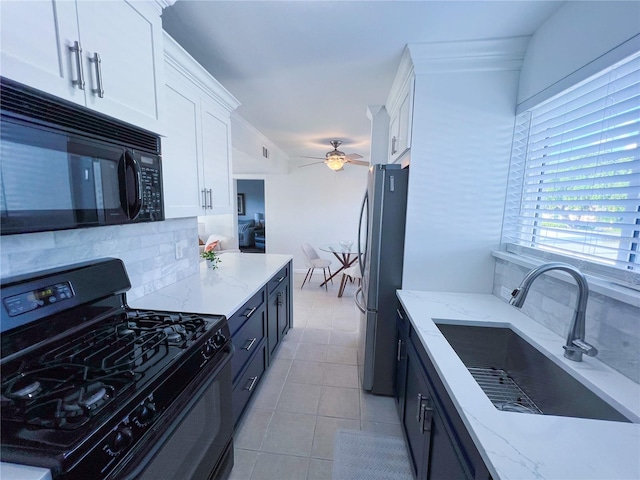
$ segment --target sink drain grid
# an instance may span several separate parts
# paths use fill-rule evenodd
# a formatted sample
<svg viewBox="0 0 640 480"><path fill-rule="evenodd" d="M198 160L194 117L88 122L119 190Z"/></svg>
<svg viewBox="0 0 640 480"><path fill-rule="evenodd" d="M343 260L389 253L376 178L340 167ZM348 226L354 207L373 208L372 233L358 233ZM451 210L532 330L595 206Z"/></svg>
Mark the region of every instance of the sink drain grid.
<svg viewBox="0 0 640 480"><path fill-rule="evenodd" d="M480 387L497 409L507 411L526 413L541 414L543 413L509 375L503 370L493 368L479 367L469 367L468 369Z"/></svg>

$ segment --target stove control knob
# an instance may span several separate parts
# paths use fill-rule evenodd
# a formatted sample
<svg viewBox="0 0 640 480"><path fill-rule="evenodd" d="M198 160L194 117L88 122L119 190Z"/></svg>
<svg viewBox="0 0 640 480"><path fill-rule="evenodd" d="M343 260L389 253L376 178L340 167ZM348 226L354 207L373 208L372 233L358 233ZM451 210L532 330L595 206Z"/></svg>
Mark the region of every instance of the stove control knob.
<svg viewBox="0 0 640 480"><path fill-rule="evenodd" d="M202 350L202 354L206 360L207 359L208 359L215 354L216 350L217 350L213 340L211 339L210 339L203 345Z"/></svg>
<svg viewBox="0 0 640 480"><path fill-rule="evenodd" d="M138 407L134 413L136 422L139 426L143 426L153 419L156 413L156 408L154 404L148 401Z"/></svg>
<svg viewBox="0 0 640 480"><path fill-rule="evenodd" d="M133 434L130 428L120 428L116 433L112 440L110 445L111 449L115 454L123 450L131 444L133 440Z"/></svg>
<svg viewBox="0 0 640 480"><path fill-rule="evenodd" d="M226 337L222 334L221 333L217 333L213 338L213 342L214 346L218 349L222 347L226 341Z"/></svg>

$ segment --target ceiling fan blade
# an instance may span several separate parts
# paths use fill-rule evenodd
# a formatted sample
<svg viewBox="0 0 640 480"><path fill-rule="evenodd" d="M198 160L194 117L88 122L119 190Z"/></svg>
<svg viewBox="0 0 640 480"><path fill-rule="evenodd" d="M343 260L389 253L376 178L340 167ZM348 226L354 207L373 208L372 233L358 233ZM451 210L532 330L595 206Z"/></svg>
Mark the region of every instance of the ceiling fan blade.
<svg viewBox="0 0 640 480"><path fill-rule="evenodd" d="M360 166L370 166L370 163L366 161L354 160L348 160L347 163Z"/></svg>
<svg viewBox="0 0 640 480"><path fill-rule="evenodd" d="M300 158L306 158L313 159L324 160L325 158L326 157L322 157L306 156L300 156Z"/></svg>
<svg viewBox="0 0 640 480"><path fill-rule="evenodd" d="M320 161L322 162L315 162L308 164L298 166L298 168L300 168L315 165L324 163L324 161ZM311 158L313 157L308 157Z"/></svg>
<svg viewBox="0 0 640 480"><path fill-rule="evenodd" d="M363 158L363 156L356 153L352 153L345 156L345 158L349 159L350 160L356 160L362 158Z"/></svg>

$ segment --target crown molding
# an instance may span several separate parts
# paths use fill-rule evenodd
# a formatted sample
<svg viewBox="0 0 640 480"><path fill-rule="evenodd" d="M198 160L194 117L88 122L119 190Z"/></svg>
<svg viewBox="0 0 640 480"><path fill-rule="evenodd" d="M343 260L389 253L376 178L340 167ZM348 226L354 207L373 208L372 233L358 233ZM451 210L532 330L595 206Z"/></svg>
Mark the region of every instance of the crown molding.
<svg viewBox="0 0 640 480"><path fill-rule="evenodd" d="M505 38L450 42L420 43L407 44L407 48L416 75L453 72L494 71L517 71L521 69L525 54L531 37L527 36Z"/></svg>
<svg viewBox="0 0 640 480"><path fill-rule="evenodd" d="M155 10L158 15L161 15L163 9L171 6L178 0L146 0L146 3L150 5L149 6Z"/></svg>
<svg viewBox="0 0 640 480"><path fill-rule="evenodd" d="M181 46L169 35L163 30L163 41L165 62L176 70L190 81L196 85L230 112L238 108L240 102L201 65Z"/></svg>

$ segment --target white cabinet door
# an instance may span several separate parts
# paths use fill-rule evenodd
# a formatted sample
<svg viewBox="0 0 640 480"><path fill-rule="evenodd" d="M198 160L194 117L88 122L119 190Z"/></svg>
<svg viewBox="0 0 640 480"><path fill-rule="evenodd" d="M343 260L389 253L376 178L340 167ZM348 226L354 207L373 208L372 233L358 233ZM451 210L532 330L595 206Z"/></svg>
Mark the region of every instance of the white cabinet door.
<svg viewBox="0 0 640 480"><path fill-rule="evenodd" d="M160 132L160 97L163 86L162 29L160 15L145 1L93 1L45 0L30 1L20 0L0 0L1 43L0 72L3 76L70 101L81 104L105 114L154 132ZM77 45L81 48L81 52L70 50Z"/></svg>
<svg viewBox="0 0 640 480"><path fill-rule="evenodd" d="M160 90L164 84L162 76L157 74L163 72L162 47L162 32L161 19L149 6L142 2L111 1L107 2L89 2L79 1L77 5L78 21L83 49L83 59L87 86L86 91L86 102L88 107L152 131L158 131ZM101 63L96 62L97 54Z"/></svg>
<svg viewBox="0 0 640 480"><path fill-rule="evenodd" d="M166 138L162 139L163 151L163 168L165 211L167 218L233 213L235 208L232 180L231 145L230 137L231 111L237 107L238 101L233 97L169 36L165 34L164 39L166 78Z"/></svg>
<svg viewBox="0 0 640 480"><path fill-rule="evenodd" d="M402 93L400 98L399 105L391 117L390 124L390 135L389 139L390 157L390 161L393 162L403 155L411 146L412 124L413 98L413 81L409 81Z"/></svg>
<svg viewBox="0 0 640 480"><path fill-rule="evenodd" d="M69 49L79 38L75 2L50 0L44 1L2 0L0 4L0 75L35 88L80 104L85 104L84 92L71 82L78 79L78 64L76 54Z"/></svg>
<svg viewBox="0 0 640 480"><path fill-rule="evenodd" d="M172 78L168 71L168 83L166 89L167 137L162 139L162 159L165 218L176 218L201 215L204 211L202 207L203 203L202 192L202 167L200 147L200 114L199 97Z"/></svg>
<svg viewBox="0 0 640 480"><path fill-rule="evenodd" d="M232 171L231 158L229 152L229 128L230 119L221 118L220 112L216 113L210 104L205 101L202 105L202 145L205 183L210 209L209 213L217 214L232 213L232 200L231 177Z"/></svg>

